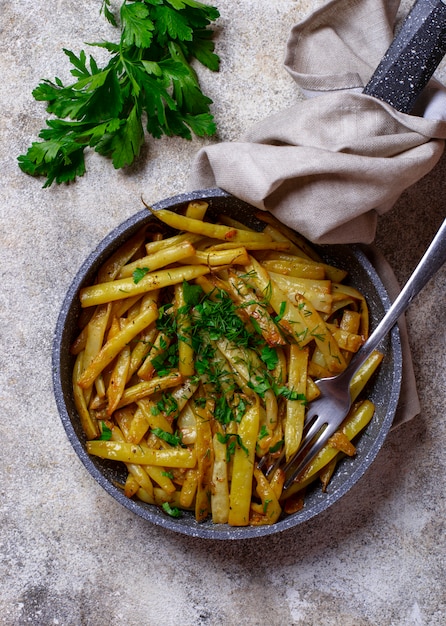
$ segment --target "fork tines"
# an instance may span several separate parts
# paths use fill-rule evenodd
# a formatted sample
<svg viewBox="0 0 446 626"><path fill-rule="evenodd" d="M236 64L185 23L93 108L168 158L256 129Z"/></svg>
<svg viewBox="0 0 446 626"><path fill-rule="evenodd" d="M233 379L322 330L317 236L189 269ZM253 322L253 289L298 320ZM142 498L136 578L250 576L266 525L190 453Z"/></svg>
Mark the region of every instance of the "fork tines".
<svg viewBox="0 0 446 626"><path fill-rule="evenodd" d="M293 483L303 472L308 465L322 448L324 447L328 440L336 430L336 425L328 424L324 419L319 416L315 415L314 418L309 420L304 428L302 442L297 452L283 467L286 477L283 489L288 489Z"/></svg>

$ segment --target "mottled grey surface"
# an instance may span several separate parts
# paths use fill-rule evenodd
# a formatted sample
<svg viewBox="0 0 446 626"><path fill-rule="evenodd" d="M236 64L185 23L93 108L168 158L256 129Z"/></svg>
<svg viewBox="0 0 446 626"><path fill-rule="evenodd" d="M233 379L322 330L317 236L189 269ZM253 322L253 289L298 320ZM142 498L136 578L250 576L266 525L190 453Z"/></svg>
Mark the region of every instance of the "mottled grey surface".
<svg viewBox="0 0 446 626"><path fill-rule="evenodd" d="M414 303L407 317L422 408L421 416L391 434L371 469L352 491L320 517L281 535L246 542L212 542L181 536L148 524L118 505L91 479L69 444L56 410L51 383L51 345L59 308L69 284L86 255L114 227L141 208L140 196L151 202L185 191L191 159L203 142L172 139L153 142L130 172L116 172L96 154L87 160L88 174L73 186L47 189L20 172L15 161L41 129L45 110L30 95L41 78L68 77L63 46L78 52L85 42L115 36L98 15L100 2L82 3L73 1L2 3L1 108L0 266L1 270L0 447L1 496L0 505L0 623L7 625L168 626L179 623L189 626L245 625L346 626L441 626L446 612L445 576L445 401L446 397L444 307L446 268L442 270ZM224 60L219 75L202 72L202 83L215 102L214 111L222 140L236 139L248 125L300 98L297 88L281 67L288 28L322 2L309 0L220 0L219 51ZM380 221L377 241L402 281L406 279L445 215L446 156L431 173L404 194L395 208Z"/></svg>

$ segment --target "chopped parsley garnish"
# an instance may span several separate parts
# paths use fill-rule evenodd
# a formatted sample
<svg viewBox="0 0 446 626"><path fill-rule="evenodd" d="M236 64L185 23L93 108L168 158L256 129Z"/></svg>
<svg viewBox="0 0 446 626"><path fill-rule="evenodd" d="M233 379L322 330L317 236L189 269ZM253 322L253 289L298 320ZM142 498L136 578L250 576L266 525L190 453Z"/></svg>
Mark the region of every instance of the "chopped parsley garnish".
<svg viewBox="0 0 446 626"><path fill-rule="evenodd" d="M278 362L278 358L277 351L273 347L269 346L264 346L261 351L260 357L265 364L269 370L273 370L276 366Z"/></svg>
<svg viewBox="0 0 446 626"><path fill-rule="evenodd" d="M194 397L194 404L195 404L197 408L201 408L205 407L206 403L207 402L206 397Z"/></svg>
<svg viewBox="0 0 446 626"><path fill-rule="evenodd" d="M216 399L215 409L214 414L215 419L222 424L227 424L233 420L233 412L227 401L225 396L223 395Z"/></svg>
<svg viewBox="0 0 446 626"><path fill-rule="evenodd" d="M182 434L179 430L175 434L169 433L160 428L154 428L150 431L161 439L165 441L171 445L174 446L182 445Z"/></svg>
<svg viewBox="0 0 446 626"><path fill-rule="evenodd" d="M251 346L256 343L257 338L253 334L248 331L243 321L236 313L237 309L235 303L222 291L216 290L212 293L213 298L207 297L201 301L194 307L193 314L193 318L196 340L201 341L203 334L207 335L211 341L216 341L222 338L235 342L240 346Z"/></svg>
<svg viewBox="0 0 446 626"><path fill-rule="evenodd" d="M234 455L237 445L248 455L249 451L243 443L241 438L238 434L234 434L230 433L224 435L220 433L217 433L217 437L220 443L227 444L226 459L228 463L233 455Z"/></svg>
<svg viewBox="0 0 446 626"><path fill-rule="evenodd" d="M199 304L200 300L203 298L204 294L203 289L198 285L191 284L184 280L183 283L183 292L184 300L188 308L192 308Z"/></svg>
<svg viewBox="0 0 446 626"><path fill-rule="evenodd" d="M103 441L107 441L111 440L112 436L112 431L107 425L104 421L100 421L100 429L101 433L98 439Z"/></svg>
<svg viewBox="0 0 446 626"><path fill-rule="evenodd" d="M170 373L174 369L178 368L178 346L175 342L168 347L161 351L158 355L151 359L151 363L159 376L164 376Z"/></svg>
<svg viewBox="0 0 446 626"><path fill-rule="evenodd" d="M133 272L132 276L133 278L133 282L136 284L140 282L149 271L148 267L139 268L138 266Z"/></svg>
<svg viewBox="0 0 446 626"><path fill-rule="evenodd" d="M168 303L159 307L158 316L156 323L157 329L164 332L166 336L174 337L176 332L177 326L174 307L172 303Z"/></svg>
<svg viewBox="0 0 446 626"><path fill-rule="evenodd" d="M254 391L263 398L265 394L266 391L272 388L270 383L267 379L267 378L256 377L256 382L250 381L248 383L249 387L253 389L253 391Z"/></svg>
<svg viewBox="0 0 446 626"><path fill-rule="evenodd" d="M286 305L287 305L286 301L282 301L280 307L278 315L274 318L274 321L277 323L282 319L286 311Z"/></svg>
<svg viewBox="0 0 446 626"><path fill-rule="evenodd" d="M288 400L299 401L303 404L307 402L305 394L301 394L283 385L280 386L273 383L272 387L274 392L276 396L281 396Z"/></svg>
<svg viewBox="0 0 446 626"><path fill-rule="evenodd" d="M178 411L178 404L175 398L169 393L163 393L160 400L156 404L151 407L151 411L152 415L156 416L162 413L168 417L174 414Z"/></svg>
<svg viewBox="0 0 446 626"><path fill-rule="evenodd" d="M284 444L284 440L283 439L279 441L274 445L269 448L269 453L273 454L277 452L281 449Z"/></svg>
<svg viewBox="0 0 446 626"><path fill-rule="evenodd" d="M248 329L237 311L237 306L225 292L216 288L210 293L205 293L199 285L183 281L183 292L185 305L178 309L170 302L160 305L158 318L156 324L157 328L170 341L161 340L158 354L150 360L158 376L164 376L179 368L179 352L178 345L183 339L179 332L179 316L188 315L190 325L187 330L194 353L194 363L196 382L200 381L214 398L214 417L221 425L226 426L233 421L239 423L246 411L247 405L244 393L237 382L237 378L226 360L216 347L216 342L223 339L234 347L243 349L246 355L248 370L253 372L247 385L263 398L268 390L272 390L277 397L305 402L305 397L291 390L285 385L280 385L274 378L272 373L279 361L277 350L266 342L259 329L258 333ZM161 413L176 417L178 405L175 399L169 394L162 394L161 398L150 408L154 415ZM194 402L198 408L206 403L206 398L194 397ZM167 440L166 435L158 434L165 440L175 445L182 442L174 442L171 435ZM251 356L266 367L258 369L258 365L250 362ZM228 443L231 452L236 442L232 438ZM228 393L233 395L230 401Z"/></svg>
<svg viewBox="0 0 446 626"><path fill-rule="evenodd" d="M268 505L270 504L271 500L265 500L263 507L263 513L266 514L267 512Z"/></svg>
<svg viewBox="0 0 446 626"><path fill-rule="evenodd" d="M262 425L259 432L258 438L261 439L267 436L268 436L269 433L267 428L266 425Z"/></svg>
<svg viewBox="0 0 446 626"><path fill-rule="evenodd" d="M176 518L178 518L182 516L182 514L180 510L176 507L171 507L171 506L168 502L164 502L162 505L162 509L170 516Z"/></svg>
<svg viewBox="0 0 446 626"><path fill-rule="evenodd" d="M238 404L236 405L235 410L235 420L236 422L240 422L247 409L247 405L243 398L239 396Z"/></svg>
<svg viewBox="0 0 446 626"><path fill-rule="evenodd" d="M248 382L248 386L252 388L256 393L262 397L264 397L266 391L271 389L277 397L281 396L286 399L300 401L304 404L306 403L306 396L288 388L286 385L278 385L270 376L266 375L265 377L256 376L255 382L251 381Z"/></svg>
<svg viewBox="0 0 446 626"><path fill-rule="evenodd" d="M210 372L212 363L215 357L215 350L210 344L202 343L197 345L197 334L196 334L194 343L196 355L195 366L196 373L200 375L205 375Z"/></svg>

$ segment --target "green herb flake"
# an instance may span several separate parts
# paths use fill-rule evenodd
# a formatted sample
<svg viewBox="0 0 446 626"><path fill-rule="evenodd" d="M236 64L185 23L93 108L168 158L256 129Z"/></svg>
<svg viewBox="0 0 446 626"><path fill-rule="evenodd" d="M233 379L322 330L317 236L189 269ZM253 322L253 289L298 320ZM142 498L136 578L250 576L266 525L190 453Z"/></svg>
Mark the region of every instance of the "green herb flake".
<svg viewBox="0 0 446 626"><path fill-rule="evenodd" d="M268 370L274 370L278 363L279 358L277 352L277 350L270 346L264 346L261 352L260 357L267 367Z"/></svg>
<svg viewBox="0 0 446 626"><path fill-rule="evenodd" d="M266 426L267 425L262 425L262 426L259 431L258 438L260 439L264 438L269 435L269 432Z"/></svg>
<svg viewBox="0 0 446 626"><path fill-rule="evenodd" d="M232 421L234 417L233 412L226 399L225 396L221 396L216 399L214 414L215 419L222 424L227 424Z"/></svg>
<svg viewBox="0 0 446 626"><path fill-rule="evenodd" d="M149 271L149 267L144 267L140 268L136 268L133 272L132 276L133 278L133 282L136 284L140 282Z"/></svg>
<svg viewBox="0 0 446 626"><path fill-rule="evenodd" d="M182 514L180 510L176 507L171 507L171 506L168 502L164 502L162 505L162 509L170 516L176 518L178 518L182 516Z"/></svg>
<svg viewBox="0 0 446 626"><path fill-rule="evenodd" d="M206 397L195 397L194 399L194 403L197 408L204 408L206 404L207 400Z"/></svg>
<svg viewBox="0 0 446 626"><path fill-rule="evenodd" d="M237 444L248 456L249 451L243 443L241 438L238 434L228 433L224 435L221 433L217 432L217 438L220 443L227 445L226 459L228 463L235 452Z"/></svg>
<svg viewBox="0 0 446 626"><path fill-rule="evenodd" d="M247 404L243 398L239 396L239 400L235 410L235 419L238 424L241 420L247 409Z"/></svg>
<svg viewBox="0 0 446 626"><path fill-rule="evenodd" d="M197 305L204 296L204 292L202 288L198 285L191 284L184 280L182 285L183 291L184 300L186 304L190 309Z"/></svg>
<svg viewBox="0 0 446 626"><path fill-rule="evenodd" d="M168 417L173 415L177 413L178 409L178 403L171 393L163 393L160 400L156 404L151 406L151 412L154 416L158 415L162 413Z"/></svg>
<svg viewBox="0 0 446 626"><path fill-rule="evenodd" d="M275 445L270 447L269 449L269 453L273 454L278 452L282 447L284 443L284 440L279 440Z"/></svg>
<svg viewBox="0 0 446 626"><path fill-rule="evenodd" d="M287 304L286 301L282 301L280 305L279 313L278 314L274 319L274 320L277 324L283 317L286 311Z"/></svg>
<svg viewBox="0 0 446 626"><path fill-rule="evenodd" d="M248 386L254 390L257 394L263 398L267 390L271 389L271 384L266 378L256 377L255 382L251 380L248 382Z"/></svg>
<svg viewBox="0 0 446 626"><path fill-rule="evenodd" d="M271 502L273 500L265 500L263 507L263 513L266 514L267 512L268 506Z"/></svg>
<svg viewBox="0 0 446 626"><path fill-rule="evenodd" d="M151 358L151 363L157 372L158 376L164 376L168 375L171 371L178 368L178 343L172 344L166 349L152 359Z"/></svg>
<svg viewBox="0 0 446 626"><path fill-rule="evenodd" d="M150 431L161 439L173 446L177 446L182 445L182 435L181 431L177 431L175 434L169 433L160 428L154 428Z"/></svg>
<svg viewBox="0 0 446 626"><path fill-rule="evenodd" d="M107 425L104 421L100 421L100 429L101 433L98 439L103 441L107 441L111 440L112 436L112 431Z"/></svg>

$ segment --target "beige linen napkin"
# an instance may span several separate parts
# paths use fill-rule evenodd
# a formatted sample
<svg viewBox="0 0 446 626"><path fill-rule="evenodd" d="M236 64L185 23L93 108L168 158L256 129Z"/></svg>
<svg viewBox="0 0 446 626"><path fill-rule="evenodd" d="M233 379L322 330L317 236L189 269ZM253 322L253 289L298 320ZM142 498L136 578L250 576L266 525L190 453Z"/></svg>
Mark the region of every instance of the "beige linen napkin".
<svg viewBox="0 0 446 626"><path fill-rule="evenodd" d="M220 187L260 209L269 210L283 222L316 243L371 243L375 236L377 216L389 211L402 192L429 172L443 153L446 133L446 91L434 80L417 106L416 115L407 115L396 111L390 106L361 92L393 39L399 0L332 0L292 28L286 50L285 67L300 87L307 99L274 114L254 126L240 141L216 143L200 150L193 163L190 181L191 188ZM395 425L411 419L420 410L404 323L402 327L404 362L403 389ZM383 279L392 294L398 289L391 269L376 251L370 249Z"/></svg>

